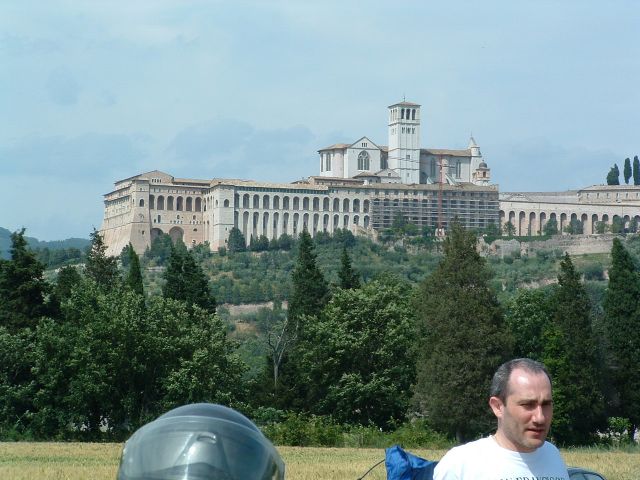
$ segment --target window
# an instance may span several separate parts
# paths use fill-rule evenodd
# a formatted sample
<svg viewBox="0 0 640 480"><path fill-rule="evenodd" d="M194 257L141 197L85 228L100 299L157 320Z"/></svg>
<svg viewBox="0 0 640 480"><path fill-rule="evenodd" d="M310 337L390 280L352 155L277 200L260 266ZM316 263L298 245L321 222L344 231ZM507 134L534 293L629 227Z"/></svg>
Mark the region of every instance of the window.
<svg viewBox="0 0 640 480"><path fill-rule="evenodd" d="M370 166L370 158L368 152L364 151L361 151L358 156L358 170L369 170Z"/></svg>
<svg viewBox="0 0 640 480"><path fill-rule="evenodd" d="M331 154L326 154L326 162L325 169L326 171L330 171L332 169L331 160Z"/></svg>

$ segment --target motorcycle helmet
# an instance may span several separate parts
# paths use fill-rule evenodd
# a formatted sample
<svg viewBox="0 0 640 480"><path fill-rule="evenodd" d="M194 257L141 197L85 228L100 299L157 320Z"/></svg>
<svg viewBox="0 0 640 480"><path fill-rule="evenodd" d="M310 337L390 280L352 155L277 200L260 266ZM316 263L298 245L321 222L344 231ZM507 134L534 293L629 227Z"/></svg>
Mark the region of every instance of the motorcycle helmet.
<svg viewBox="0 0 640 480"><path fill-rule="evenodd" d="M273 445L247 417L232 409L216 404L201 403L182 406L168 412L137 430L124 445L117 480L284 480L284 463Z"/></svg>

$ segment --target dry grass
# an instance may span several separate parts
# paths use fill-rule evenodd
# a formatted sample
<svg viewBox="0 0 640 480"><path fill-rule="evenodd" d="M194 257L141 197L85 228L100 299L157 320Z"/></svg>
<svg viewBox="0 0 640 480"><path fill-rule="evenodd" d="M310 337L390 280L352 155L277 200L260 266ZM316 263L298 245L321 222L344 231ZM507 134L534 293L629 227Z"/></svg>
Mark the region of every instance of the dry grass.
<svg viewBox="0 0 640 480"><path fill-rule="evenodd" d="M23 480L115 480L121 444L59 443L25 443L0 443L0 479ZM287 466L287 478L291 480L356 480L378 461L384 458L384 451L380 449L351 449L280 447L279 449ZM577 465L591 468L602 473L610 480L638 480L640 476L640 453L629 453L622 451L607 451L595 449L578 449L563 451L564 458L569 465ZM411 452L425 458L438 459L445 453L441 450L422 450L418 449ZM367 476L366 480L382 480L386 478L384 466L380 465Z"/></svg>

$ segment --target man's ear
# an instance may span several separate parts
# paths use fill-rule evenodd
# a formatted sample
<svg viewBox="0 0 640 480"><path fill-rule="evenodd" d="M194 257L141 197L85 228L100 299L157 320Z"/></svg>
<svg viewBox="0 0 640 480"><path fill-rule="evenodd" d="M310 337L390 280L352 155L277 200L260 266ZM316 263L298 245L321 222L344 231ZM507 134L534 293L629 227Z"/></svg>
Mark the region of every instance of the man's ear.
<svg viewBox="0 0 640 480"><path fill-rule="evenodd" d="M489 400L489 404L494 414L497 418L502 418L504 406L504 404L500 398L495 396L491 396Z"/></svg>

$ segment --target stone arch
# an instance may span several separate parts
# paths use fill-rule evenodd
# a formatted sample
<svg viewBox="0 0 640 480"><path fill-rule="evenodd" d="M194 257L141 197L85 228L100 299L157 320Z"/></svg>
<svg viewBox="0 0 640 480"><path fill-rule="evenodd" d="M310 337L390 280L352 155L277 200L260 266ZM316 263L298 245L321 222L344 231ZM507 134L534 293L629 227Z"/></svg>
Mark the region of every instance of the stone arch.
<svg viewBox="0 0 640 480"><path fill-rule="evenodd" d="M360 210L360 201L359 199L355 199L354 198L352 208L353 206L353 212L359 212Z"/></svg>
<svg viewBox="0 0 640 480"><path fill-rule="evenodd" d="M271 238L276 240L279 236L279 224L280 216L278 212L274 212L273 216L272 229L272 233ZM275 199L274 202L275 203Z"/></svg>
<svg viewBox="0 0 640 480"><path fill-rule="evenodd" d="M253 195L252 208L254 209L258 209L260 208L259 201L260 200L259 195L255 194Z"/></svg>
<svg viewBox="0 0 640 480"><path fill-rule="evenodd" d="M294 213L293 218L292 230L294 238L295 237L297 237L299 233L299 215L298 213Z"/></svg>
<svg viewBox="0 0 640 480"><path fill-rule="evenodd" d="M182 196L178 196L176 200L176 210L179 211L183 211L184 204L184 200Z"/></svg>
<svg viewBox="0 0 640 480"><path fill-rule="evenodd" d="M239 213L238 211L234 211L234 226L235 228L239 228ZM207 228L209 224L209 223L208 219L207 222ZM208 231L208 228L207 229Z"/></svg>
<svg viewBox="0 0 640 480"><path fill-rule="evenodd" d="M330 207L330 199L327 197L326 196L323 200L323 211L329 211Z"/></svg>
<svg viewBox="0 0 640 480"><path fill-rule="evenodd" d="M152 195L150 195L149 198L149 205L150 209L155 209L155 197Z"/></svg>
<svg viewBox="0 0 640 480"><path fill-rule="evenodd" d="M157 201L157 209L160 210L164 210L165 206L165 200L164 196L160 195L162 196L158 196Z"/></svg>
<svg viewBox="0 0 640 480"><path fill-rule="evenodd" d="M354 215L353 220L353 224L356 226L360 225L359 224L359 215Z"/></svg>
<svg viewBox="0 0 640 480"><path fill-rule="evenodd" d="M320 206L319 204L320 200L318 197L314 197L313 200L312 205L313 211L319 211Z"/></svg>
<svg viewBox="0 0 640 480"><path fill-rule="evenodd" d="M598 222L598 215L596 214L591 215L590 232L588 233L595 234L596 232L596 226Z"/></svg>
<svg viewBox="0 0 640 480"><path fill-rule="evenodd" d="M309 209L309 198L307 197L303 197L303 203L302 210L308 211Z"/></svg>
<svg viewBox="0 0 640 480"><path fill-rule="evenodd" d="M260 220L260 216L259 212L254 212L252 218L252 223L251 234L255 240L258 236L258 225Z"/></svg>
<svg viewBox="0 0 640 480"><path fill-rule="evenodd" d="M541 212L539 216L539 234L542 235L544 234L544 228L546 224L547 220L547 215L545 212Z"/></svg>
<svg viewBox="0 0 640 480"><path fill-rule="evenodd" d="M249 194L244 194L243 197L243 202L242 207L245 208L249 208L250 206L250 198Z"/></svg>
<svg viewBox="0 0 640 480"><path fill-rule="evenodd" d="M248 211L244 211L243 214L243 221L242 234L243 232L245 239L246 243L249 239L249 219L250 215Z"/></svg>
<svg viewBox="0 0 640 480"><path fill-rule="evenodd" d="M174 197L172 196L168 196L167 199L167 210L173 211L174 207Z"/></svg>
<svg viewBox="0 0 640 480"><path fill-rule="evenodd" d="M337 212L339 211L339 207L340 203L339 199L335 198L333 201L333 206L332 210L335 212Z"/></svg>
<svg viewBox="0 0 640 480"><path fill-rule="evenodd" d="M314 213L313 216L313 220L312 227L313 235L315 236L316 232L317 234L319 223L319 219L320 215L318 213Z"/></svg>
<svg viewBox="0 0 640 480"><path fill-rule="evenodd" d="M349 199L345 198L343 201L343 212L349 212Z"/></svg>
<svg viewBox="0 0 640 480"><path fill-rule="evenodd" d="M197 212L201 212L202 208L202 199L199 197L197 197L195 201L195 211Z"/></svg>
<svg viewBox="0 0 640 480"><path fill-rule="evenodd" d="M293 210L299 210L300 208L300 201L299 197L295 196L297 197L293 197Z"/></svg>
<svg viewBox="0 0 640 480"><path fill-rule="evenodd" d="M567 225L567 214L565 213L561 213L560 216L560 222L559 220L558 226L560 233L563 233L565 228Z"/></svg>
<svg viewBox="0 0 640 480"><path fill-rule="evenodd" d="M140 199L139 202L139 207L144 207L144 199Z"/></svg>
<svg viewBox="0 0 640 480"><path fill-rule="evenodd" d="M223 203L223 206L227 208L231 205L230 204L229 199L225 199Z"/></svg>
<svg viewBox="0 0 640 480"><path fill-rule="evenodd" d="M305 231L309 232L309 215L308 213L304 213L302 219L302 224L303 222L302 229L303 230L307 230Z"/></svg>
<svg viewBox="0 0 640 480"><path fill-rule="evenodd" d="M273 198L273 208L275 209L279 209L280 207L280 197L277 195L276 194Z"/></svg>
<svg viewBox="0 0 640 480"><path fill-rule="evenodd" d="M364 200L363 203L363 212L365 213L369 213L370 205L370 201L368 200Z"/></svg>
<svg viewBox="0 0 640 480"><path fill-rule="evenodd" d="M283 215L282 233L288 233L289 221L289 215L291 215L287 212L286 211Z"/></svg>
<svg viewBox="0 0 640 480"><path fill-rule="evenodd" d="M269 218L269 212L264 212L263 214L261 230L261 234L267 236L268 236Z"/></svg>
<svg viewBox="0 0 640 480"><path fill-rule="evenodd" d="M186 197L185 208L186 211L192 211L193 209L193 201L192 197Z"/></svg>
<svg viewBox="0 0 640 480"><path fill-rule="evenodd" d="M369 228L369 216L367 215L365 215L363 219L363 227L365 228Z"/></svg>
<svg viewBox="0 0 640 480"><path fill-rule="evenodd" d="M289 210L290 208L290 200L288 196L284 196L283 199L283 209L285 210Z"/></svg>
<svg viewBox="0 0 640 480"><path fill-rule="evenodd" d="M334 214L333 219L333 229L334 231L339 228L339 216L338 214Z"/></svg>
<svg viewBox="0 0 640 480"><path fill-rule="evenodd" d="M526 227L525 225L526 215L524 211L520 211L518 216L517 235L521 236L526 235Z"/></svg>
<svg viewBox="0 0 640 480"><path fill-rule="evenodd" d="M529 214L528 229L527 235L531 236L534 235L538 234L538 231L535 212L530 212Z"/></svg>
<svg viewBox="0 0 640 480"><path fill-rule="evenodd" d="M270 199L269 195L265 195L267 194L263 195L262 204L262 208L265 209L269 209L270 207Z"/></svg>
<svg viewBox="0 0 640 480"><path fill-rule="evenodd" d="M586 234L591 233L591 226L589 222L589 216L585 213L584 212L581 216L580 220L582 224L583 229L583 233Z"/></svg>
<svg viewBox="0 0 640 480"><path fill-rule="evenodd" d="M174 226L169 232L169 234L171 238L173 243L175 243L179 240L183 240L184 236L184 232L182 228L180 227Z"/></svg>
<svg viewBox="0 0 640 480"><path fill-rule="evenodd" d="M343 218L343 228L348 228L349 224L349 215L344 215Z"/></svg>
<svg viewBox="0 0 640 480"><path fill-rule="evenodd" d="M323 231L326 232L329 230L329 221L330 217L329 214L324 214L323 219Z"/></svg>

